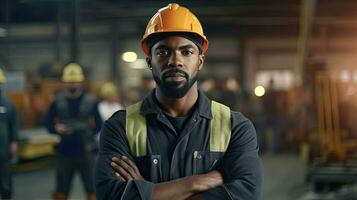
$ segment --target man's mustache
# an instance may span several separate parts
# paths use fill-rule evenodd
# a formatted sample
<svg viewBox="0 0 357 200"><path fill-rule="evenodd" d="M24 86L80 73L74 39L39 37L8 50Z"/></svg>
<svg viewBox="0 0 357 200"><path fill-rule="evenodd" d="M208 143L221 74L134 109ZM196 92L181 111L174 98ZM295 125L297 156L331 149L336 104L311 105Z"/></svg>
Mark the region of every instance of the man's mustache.
<svg viewBox="0 0 357 200"><path fill-rule="evenodd" d="M173 69L170 69L163 73L162 78L165 79L169 77L176 76L181 76L186 78L187 80L188 78L189 77L187 73L180 69L176 68L171 68Z"/></svg>

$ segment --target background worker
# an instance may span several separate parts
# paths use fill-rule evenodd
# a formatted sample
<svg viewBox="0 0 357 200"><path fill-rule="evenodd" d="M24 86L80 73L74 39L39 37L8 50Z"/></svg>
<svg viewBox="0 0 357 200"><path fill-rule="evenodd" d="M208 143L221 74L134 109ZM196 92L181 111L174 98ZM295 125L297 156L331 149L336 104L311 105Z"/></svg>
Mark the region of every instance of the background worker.
<svg viewBox="0 0 357 200"><path fill-rule="evenodd" d="M56 96L48 111L46 121L46 127L50 133L58 134L61 140L58 146L56 184L56 190L52 197L56 200L60 200L67 199L70 192L71 184L75 172L79 172L81 176L87 196L87 200L95 200L95 194L93 180L93 169L95 144L94 140L95 134L99 132L102 122L97 107L97 100L85 92L83 88L83 82L85 79L81 66L75 63L69 63L64 69L62 79L66 86L66 90Z"/></svg>
<svg viewBox="0 0 357 200"><path fill-rule="evenodd" d="M5 97L5 93L2 88L3 84L7 81L4 72L0 67L0 193L2 199L11 199L13 193L12 180L11 163L11 159L17 152L18 147L17 143L18 137L18 124L15 106L11 103L9 99Z"/></svg>
<svg viewBox="0 0 357 200"><path fill-rule="evenodd" d="M103 99L99 102L98 107L98 109L101 117L103 121L107 120L110 116L116 112L116 111L124 109L124 108L120 103L120 97L118 93L118 90L114 83L110 82L106 82L101 86L100 91L100 97Z"/></svg>
<svg viewBox="0 0 357 200"><path fill-rule="evenodd" d="M172 3L158 11L149 22L142 43L143 50L147 57L146 61L156 83L156 88L140 102L130 106L124 111L117 112L104 124L101 134L99 155L96 166L96 184L97 198L101 200L110 199L229 199L254 200L260 199L262 182L260 161L258 155L258 148L255 130L251 122L238 112L232 111L227 106L210 100L204 93L198 90L197 79L199 73L203 66L205 53L208 47L208 41L203 33L201 25L197 18L187 9L177 4Z"/></svg>

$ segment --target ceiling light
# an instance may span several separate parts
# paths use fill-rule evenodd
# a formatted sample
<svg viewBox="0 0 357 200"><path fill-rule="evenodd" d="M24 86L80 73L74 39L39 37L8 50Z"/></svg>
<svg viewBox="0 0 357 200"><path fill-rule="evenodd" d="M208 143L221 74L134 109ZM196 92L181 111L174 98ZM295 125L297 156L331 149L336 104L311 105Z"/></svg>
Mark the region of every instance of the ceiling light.
<svg viewBox="0 0 357 200"><path fill-rule="evenodd" d="M254 90L255 95L259 97L263 96L265 93L265 88L262 86L257 86Z"/></svg>
<svg viewBox="0 0 357 200"><path fill-rule="evenodd" d="M126 52L122 54L122 57L123 61L128 62L135 62L137 59L137 54L134 52Z"/></svg>

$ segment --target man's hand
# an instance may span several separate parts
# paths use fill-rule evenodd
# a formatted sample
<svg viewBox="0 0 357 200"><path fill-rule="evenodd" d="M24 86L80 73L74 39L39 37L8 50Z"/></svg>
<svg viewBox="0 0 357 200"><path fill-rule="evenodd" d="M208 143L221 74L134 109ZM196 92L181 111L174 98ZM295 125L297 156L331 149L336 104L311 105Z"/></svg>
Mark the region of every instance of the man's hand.
<svg viewBox="0 0 357 200"><path fill-rule="evenodd" d="M57 123L56 125L55 123L55 131L60 134L66 134L67 133L67 129L66 125L65 125L61 123Z"/></svg>
<svg viewBox="0 0 357 200"><path fill-rule="evenodd" d="M144 179L141 175L139 170L135 164L134 162L133 162L125 156L120 156L122 157L113 157L112 160L111 165L114 170L116 175L119 179L123 181L134 180L140 180Z"/></svg>

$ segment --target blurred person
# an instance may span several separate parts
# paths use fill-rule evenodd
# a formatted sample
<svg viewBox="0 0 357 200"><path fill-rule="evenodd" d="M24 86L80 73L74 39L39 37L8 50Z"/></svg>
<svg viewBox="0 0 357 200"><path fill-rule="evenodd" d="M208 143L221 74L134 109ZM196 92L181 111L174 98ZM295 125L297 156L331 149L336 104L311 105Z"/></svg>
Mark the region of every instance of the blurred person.
<svg viewBox="0 0 357 200"><path fill-rule="evenodd" d="M287 141L283 143L288 145L289 149L297 152L299 149L299 145L295 145L304 142L308 140L308 136L312 129L315 123L314 120L312 105L311 91L310 91L302 86L295 86L288 91L287 100L288 104L287 108L286 124L288 128L287 133Z"/></svg>
<svg viewBox="0 0 357 200"><path fill-rule="evenodd" d="M98 109L102 120L105 121L117 111L119 110L123 110L124 108L120 103L120 98L118 92L118 90L114 83L108 82L106 82L101 86L100 91L100 97L103 99L99 102L98 107Z"/></svg>
<svg viewBox="0 0 357 200"><path fill-rule="evenodd" d="M232 78L228 78L224 83L223 89L221 92L220 96L219 101L231 108L233 110L237 110L238 106L238 96L239 86L238 82L234 79Z"/></svg>
<svg viewBox="0 0 357 200"><path fill-rule="evenodd" d="M208 98L213 100L218 98L217 96L216 85L215 80L212 78L207 78L203 80L202 81L202 82L200 86L200 90L201 90L205 93Z"/></svg>
<svg viewBox="0 0 357 200"><path fill-rule="evenodd" d="M42 126L45 122L45 116L48 109L48 107L53 100L53 96L48 93L45 92L42 85L44 83L38 82L34 82L32 86L32 89L30 94L29 95L30 97L31 111L33 111L35 115L34 117L35 119L35 126Z"/></svg>
<svg viewBox="0 0 357 200"><path fill-rule="evenodd" d="M142 101L130 106L124 111L119 111L106 121L101 132L100 149L96 164L96 173L95 177L97 196L99 200L116 199L235 199L255 200L260 199L262 179L261 168L255 131L252 123L239 112L231 111L228 106L209 100L202 91L198 90L197 80L198 74L203 66L205 53L208 47L208 41L204 35L200 22L188 9L177 4L172 3L158 11L149 22L142 42L142 48L147 57L146 60L157 86Z"/></svg>
<svg viewBox="0 0 357 200"><path fill-rule="evenodd" d="M4 72L0 67L0 193L2 199L12 199L13 190L12 183L11 161L13 156L17 155L18 145L17 143L18 139L18 124L16 111L15 107L11 101L6 97L2 88L3 84L7 81Z"/></svg>
<svg viewBox="0 0 357 200"><path fill-rule="evenodd" d="M266 92L262 98L264 120L263 118L262 132L263 130L262 140L265 141L266 135L269 130L271 134L269 142L269 149L263 149L265 150L269 150L269 152L275 154L279 153L280 149L280 140L282 127L282 121L279 110L280 105L282 107L278 92L274 89L274 81L272 78L269 82L269 86L266 91Z"/></svg>
<svg viewBox="0 0 357 200"><path fill-rule="evenodd" d="M147 75L144 75L141 80L141 84L139 89L140 99L142 99L147 95L149 94L151 90L155 87L155 83L153 79L151 79L153 78Z"/></svg>
<svg viewBox="0 0 357 200"><path fill-rule="evenodd" d="M74 174L78 171L81 176L87 196L87 200L95 200L95 194L93 182L94 149L95 145L94 141L95 133L99 132L102 122L97 107L97 100L85 92L82 85L85 78L81 66L75 63L69 63L64 69L62 79L66 86L66 90L56 95L54 100L50 106L46 119L46 127L50 133L58 134L61 138L60 142L57 148L57 161L56 188L52 198L55 200L64 200L68 199Z"/></svg>

